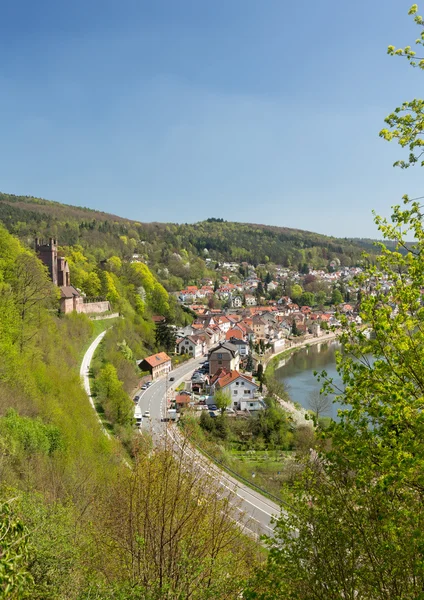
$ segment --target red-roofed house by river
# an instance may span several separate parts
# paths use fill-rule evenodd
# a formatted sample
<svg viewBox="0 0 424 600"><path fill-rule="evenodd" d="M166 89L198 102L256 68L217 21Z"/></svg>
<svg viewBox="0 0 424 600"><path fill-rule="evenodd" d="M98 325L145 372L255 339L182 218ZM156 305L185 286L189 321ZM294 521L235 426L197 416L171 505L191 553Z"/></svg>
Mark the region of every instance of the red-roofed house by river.
<svg viewBox="0 0 424 600"><path fill-rule="evenodd" d="M149 371L151 374L153 380L157 378L170 372L172 367L171 363L171 359L165 352L161 352L145 358L139 362L139 368L143 371Z"/></svg>

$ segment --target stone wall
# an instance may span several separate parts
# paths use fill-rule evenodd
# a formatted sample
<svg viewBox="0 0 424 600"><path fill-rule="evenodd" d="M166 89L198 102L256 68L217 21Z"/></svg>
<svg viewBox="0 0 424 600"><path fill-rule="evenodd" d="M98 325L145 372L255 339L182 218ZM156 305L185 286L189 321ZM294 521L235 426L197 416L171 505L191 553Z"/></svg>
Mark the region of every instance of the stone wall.
<svg viewBox="0 0 424 600"><path fill-rule="evenodd" d="M78 308L78 312L83 313L89 314L98 313L103 313L111 310L109 301L97 301L99 302L82 303Z"/></svg>

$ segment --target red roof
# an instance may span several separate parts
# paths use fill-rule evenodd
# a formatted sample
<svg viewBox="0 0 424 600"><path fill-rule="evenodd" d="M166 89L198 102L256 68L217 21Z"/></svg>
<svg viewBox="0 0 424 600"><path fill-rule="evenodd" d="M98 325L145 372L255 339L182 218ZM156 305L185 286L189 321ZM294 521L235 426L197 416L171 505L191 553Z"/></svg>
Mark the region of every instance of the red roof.
<svg viewBox="0 0 424 600"><path fill-rule="evenodd" d="M227 373L222 374L218 378L216 382L217 386L221 388L225 387L234 381L240 378L244 379L255 385L256 387L260 387L253 380L245 375L240 374L237 370L233 370Z"/></svg>
<svg viewBox="0 0 424 600"><path fill-rule="evenodd" d="M152 318L153 322L158 323L160 323L166 321L166 318L163 316L157 315L153 315Z"/></svg>
<svg viewBox="0 0 424 600"><path fill-rule="evenodd" d="M185 393L180 393L182 394L178 394L175 398L175 402L178 404L187 404L191 401L191 397L189 394Z"/></svg>
<svg viewBox="0 0 424 600"><path fill-rule="evenodd" d="M161 352L154 355L144 358L144 362L145 360L152 368L162 364L166 362L171 361L170 357L164 352Z"/></svg>
<svg viewBox="0 0 424 600"><path fill-rule="evenodd" d="M226 334L226 340L230 340L232 338L236 338L242 340L243 340L243 334L240 328L232 328L228 330Z"/></svg>

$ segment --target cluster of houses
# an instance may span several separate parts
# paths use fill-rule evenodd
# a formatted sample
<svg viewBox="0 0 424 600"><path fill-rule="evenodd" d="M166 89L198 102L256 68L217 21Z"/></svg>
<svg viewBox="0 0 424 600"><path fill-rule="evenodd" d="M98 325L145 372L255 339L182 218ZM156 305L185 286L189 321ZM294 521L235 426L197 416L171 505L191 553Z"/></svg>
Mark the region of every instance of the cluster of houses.
<svg viewBox="0 0 424 600"><path fill-rule="evenodd" d="M253 411L260 410L265 406L259 392L259 385L250 373L241 372L249 351L249 344L238 337L220 341L203 354L208 357L201 371L197 371L193 376L191 382L191 389L180 392L175 397L176 408L179 409L193 403L193 394L206 395L207 399L204 404L214 404L213 396L217 390L221 390L231 398L231 404L230 408L234 411ZM171 358L164 352L160 352L145 358L139 362L139 368L149 373L152 380L168 375L172 369ZM184 352L193 356L201 356L196 354L197 348L193 340L189 340L192 336L187 337L193 352ZM189 347L184 345L184 349Z"/></svg>
<svg viewBox="0 0 424 600"><path fill-rule="evenodd" d="M315 310L307 306L300 307L288 297L283 297L271 305L231 309L224 311L209 308L203 305L191 305L192 310L196 313L196 318L192 324L177 330L176 354L188 354L196 358L207 355L209 351L215 344L225 341L230 342L238 348L242 362L246 361L251 349L260 343L261 347L273 347L274 351L280 350L295 331L296 335L309 335L315 337L321 336L322 330L333 326L338 327L340 323L334 311L325 311ZM344 313L348 320L360 324L361 320L353 305L347 303L338 307L338 311Z"/></svg>
<svg viewBox="0 0 424 600"><path fill-rule="evenodd" d="M259 391L260 386L254 379L251 373L242 372L243 360L240 353L240 346L231 341L222 341L208 351L208 360L204 364L204 368L194 373L191 380L191 390L181 392L175 396L176 409L181 409L189 404L193 404L193 395L196 394L203 399L202 402L205 407L214 405L214 395L219 389L231 399L229 408L233 414L238 411L249 412L262 410L265 405Z"/></svg>
<svg viewBox="0 0 424 600"><path fill-rule="evenodd" d="M264 283L257 275L255 267L247 263L222 263L218 266L228 275L223 274L219 277L219 281L214 282L209 278L202 279L199 285L189 285L175 294L181 303L190 305L202 302L207 302L212 298L216 298L234 308L249 307L255 306L265 300L257 293L262 287L267 293L274 292L280 286L284 287L285 282L289 279L292 283L303 283L306 275L317 280L333 285L342 282L348 285L354 277L362 272L361 267L340 267L339 261L335 260L330 263L328 271L309 269L307 275L300 273L298 271L276 265L273 278ZM233 273L241 269L247 276L241 277L242 281L235 283ZM257 270L266 270L266 265L258 265ZM352 292L357 292L352 287Z"/></svg>

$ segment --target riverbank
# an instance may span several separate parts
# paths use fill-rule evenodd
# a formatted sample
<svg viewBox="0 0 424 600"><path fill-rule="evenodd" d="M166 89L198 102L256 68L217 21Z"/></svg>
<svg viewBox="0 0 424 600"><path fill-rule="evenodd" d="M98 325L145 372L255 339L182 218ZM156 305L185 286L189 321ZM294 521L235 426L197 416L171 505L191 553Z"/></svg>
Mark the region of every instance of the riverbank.
<svg viewBox="0 0 424 600"><path fill-rule="evenodd" d="M264 361L265 376L272 377L281 360L287 358L292 354L300 349L321 343L325 343L336 340L338 336L338 332L328 332L317 337L306 338L294 343L275 354L271 355ZM313 422L309 417L307 410L292 401L276 397L281 407L290 414L296 426L304 426L313 427Z"/></svg>

